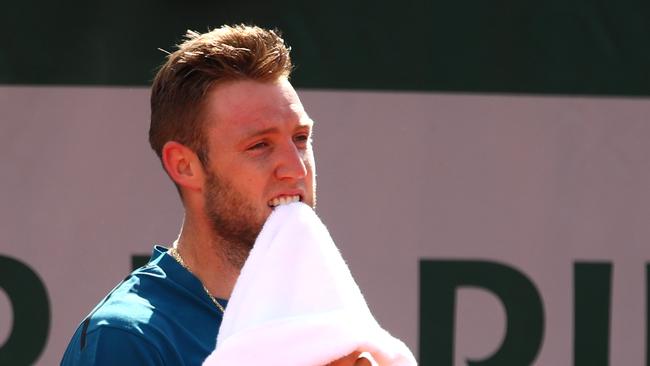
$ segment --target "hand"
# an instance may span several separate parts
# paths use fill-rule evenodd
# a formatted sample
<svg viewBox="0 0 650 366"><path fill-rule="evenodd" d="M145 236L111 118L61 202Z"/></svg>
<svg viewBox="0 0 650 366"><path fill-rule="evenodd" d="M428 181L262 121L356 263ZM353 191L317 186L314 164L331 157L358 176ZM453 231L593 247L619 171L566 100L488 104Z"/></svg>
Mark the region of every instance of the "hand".
<svg viewBox="0 0 650 366"><path fill-rule="evenodd" d="M328 364L325 366L378 366L377 362L373 359L369 352L365 352L355 351L348 355L335 361Z"/></svg>

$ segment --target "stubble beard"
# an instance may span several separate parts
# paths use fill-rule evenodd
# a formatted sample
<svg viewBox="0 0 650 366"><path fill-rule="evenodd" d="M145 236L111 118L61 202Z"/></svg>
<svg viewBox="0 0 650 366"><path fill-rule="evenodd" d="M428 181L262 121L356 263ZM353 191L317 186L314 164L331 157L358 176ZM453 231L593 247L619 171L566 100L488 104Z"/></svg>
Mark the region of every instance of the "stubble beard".
<svg viewBox="0 0 650 366"><path fill-rule="evenodd" d="M212 244L218 255L223 257L237 269L241 269L249 254L264 224L256 216L256 211L252 204L227 180L219 177L212 171L208 171L205 195L205 211L216 239Z"/></svg>

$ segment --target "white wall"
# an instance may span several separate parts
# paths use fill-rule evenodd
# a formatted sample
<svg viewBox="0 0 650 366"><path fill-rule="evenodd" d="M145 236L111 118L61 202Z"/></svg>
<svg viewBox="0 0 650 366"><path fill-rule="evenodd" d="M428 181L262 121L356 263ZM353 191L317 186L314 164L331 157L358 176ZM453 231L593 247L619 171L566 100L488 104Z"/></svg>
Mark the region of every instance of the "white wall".
<svg viewBox="0 0 650 366"><path fill-rule="evenodd" d="M608 261L614 265L611 337L611 365L642 364L645 356L645 263L650 261L650 143L650 99L541 97L316 91L301 91L304 105L316 122L315 139L318 179L318 210L343 253L379 322L418 352L418 263L421 258L490 260L516 267L534 282L543 300L546 332L536 365L563 365L572 362L573 263L577 261ZM182 212L176 193L148 145L148 89L139 88L0 87L0 254L25 262L45 281L53 314L47 346L38 364L56 365L77 324L108 291L129 272L131 255L150 253L152 243L169 243L176 237ZM489 292L473 289L459 291L455 355L459 366L464 359L486 357L498 348L505 331L505 315L501 304ZM13 312L6 295L0 289L0 345L8 338Z"/></svg>

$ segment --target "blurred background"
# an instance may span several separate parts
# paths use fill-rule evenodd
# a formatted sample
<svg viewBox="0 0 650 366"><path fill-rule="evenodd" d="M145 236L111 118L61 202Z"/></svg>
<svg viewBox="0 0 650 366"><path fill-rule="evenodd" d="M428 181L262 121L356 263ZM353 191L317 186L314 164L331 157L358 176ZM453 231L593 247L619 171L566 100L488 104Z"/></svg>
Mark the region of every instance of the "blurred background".
<svg viewBox="0 0 650 366"><path fill-rule="evenodd" d="M638 0L580 1L498 1L304 2L139 1L85 2L22 1L3 4L0 22L0 156L0 365L57 365L75 328L96 303L135 266L147 260L153 244L169 245L176 238L183 214L179 199L147 143L149 86L158 66L189 29L204 32L224 24L245 23L280 29L291 48L295 69L291 79L314 121L319 195L318 214L324 219L381 325L409 345L422 365L648 365L650 233L650 2Z"/></svg>
<svg viewBox="0 0 650 366"><path fill-rule="evenodd" d="M188 28L202 32L223 24L250 23L283 31L287 42L294 47L292 56L298 67L292 79L299 88L354 89L509 93L615 95L648 95L650 80L650 50L646 45L649 32L650 3L640 0L601 1L551 0L542 2L506 0L489 1L404 1L400 2L350 1L309 2L293 1L242 1L238 2L200 1L189 4L176 1L118 1L104 2L70 1L63 3L31 0L4 4L0 26L5 37L2 48L0 80L3 84L72 85L148 85L163 55L157 48L171 50Z"/></svg>

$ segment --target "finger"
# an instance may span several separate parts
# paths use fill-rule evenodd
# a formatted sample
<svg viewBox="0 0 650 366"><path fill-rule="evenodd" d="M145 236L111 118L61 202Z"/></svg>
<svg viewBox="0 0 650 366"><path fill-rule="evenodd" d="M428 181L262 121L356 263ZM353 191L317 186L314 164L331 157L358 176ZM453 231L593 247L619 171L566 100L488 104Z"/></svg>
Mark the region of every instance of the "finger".
<svg viewBox="0 0 650 366"><path fill-rule="evenodd" d="M378 366L378 364L376 361L369 352L362 352L358 357L354 364L354 366Z"/></svg>

